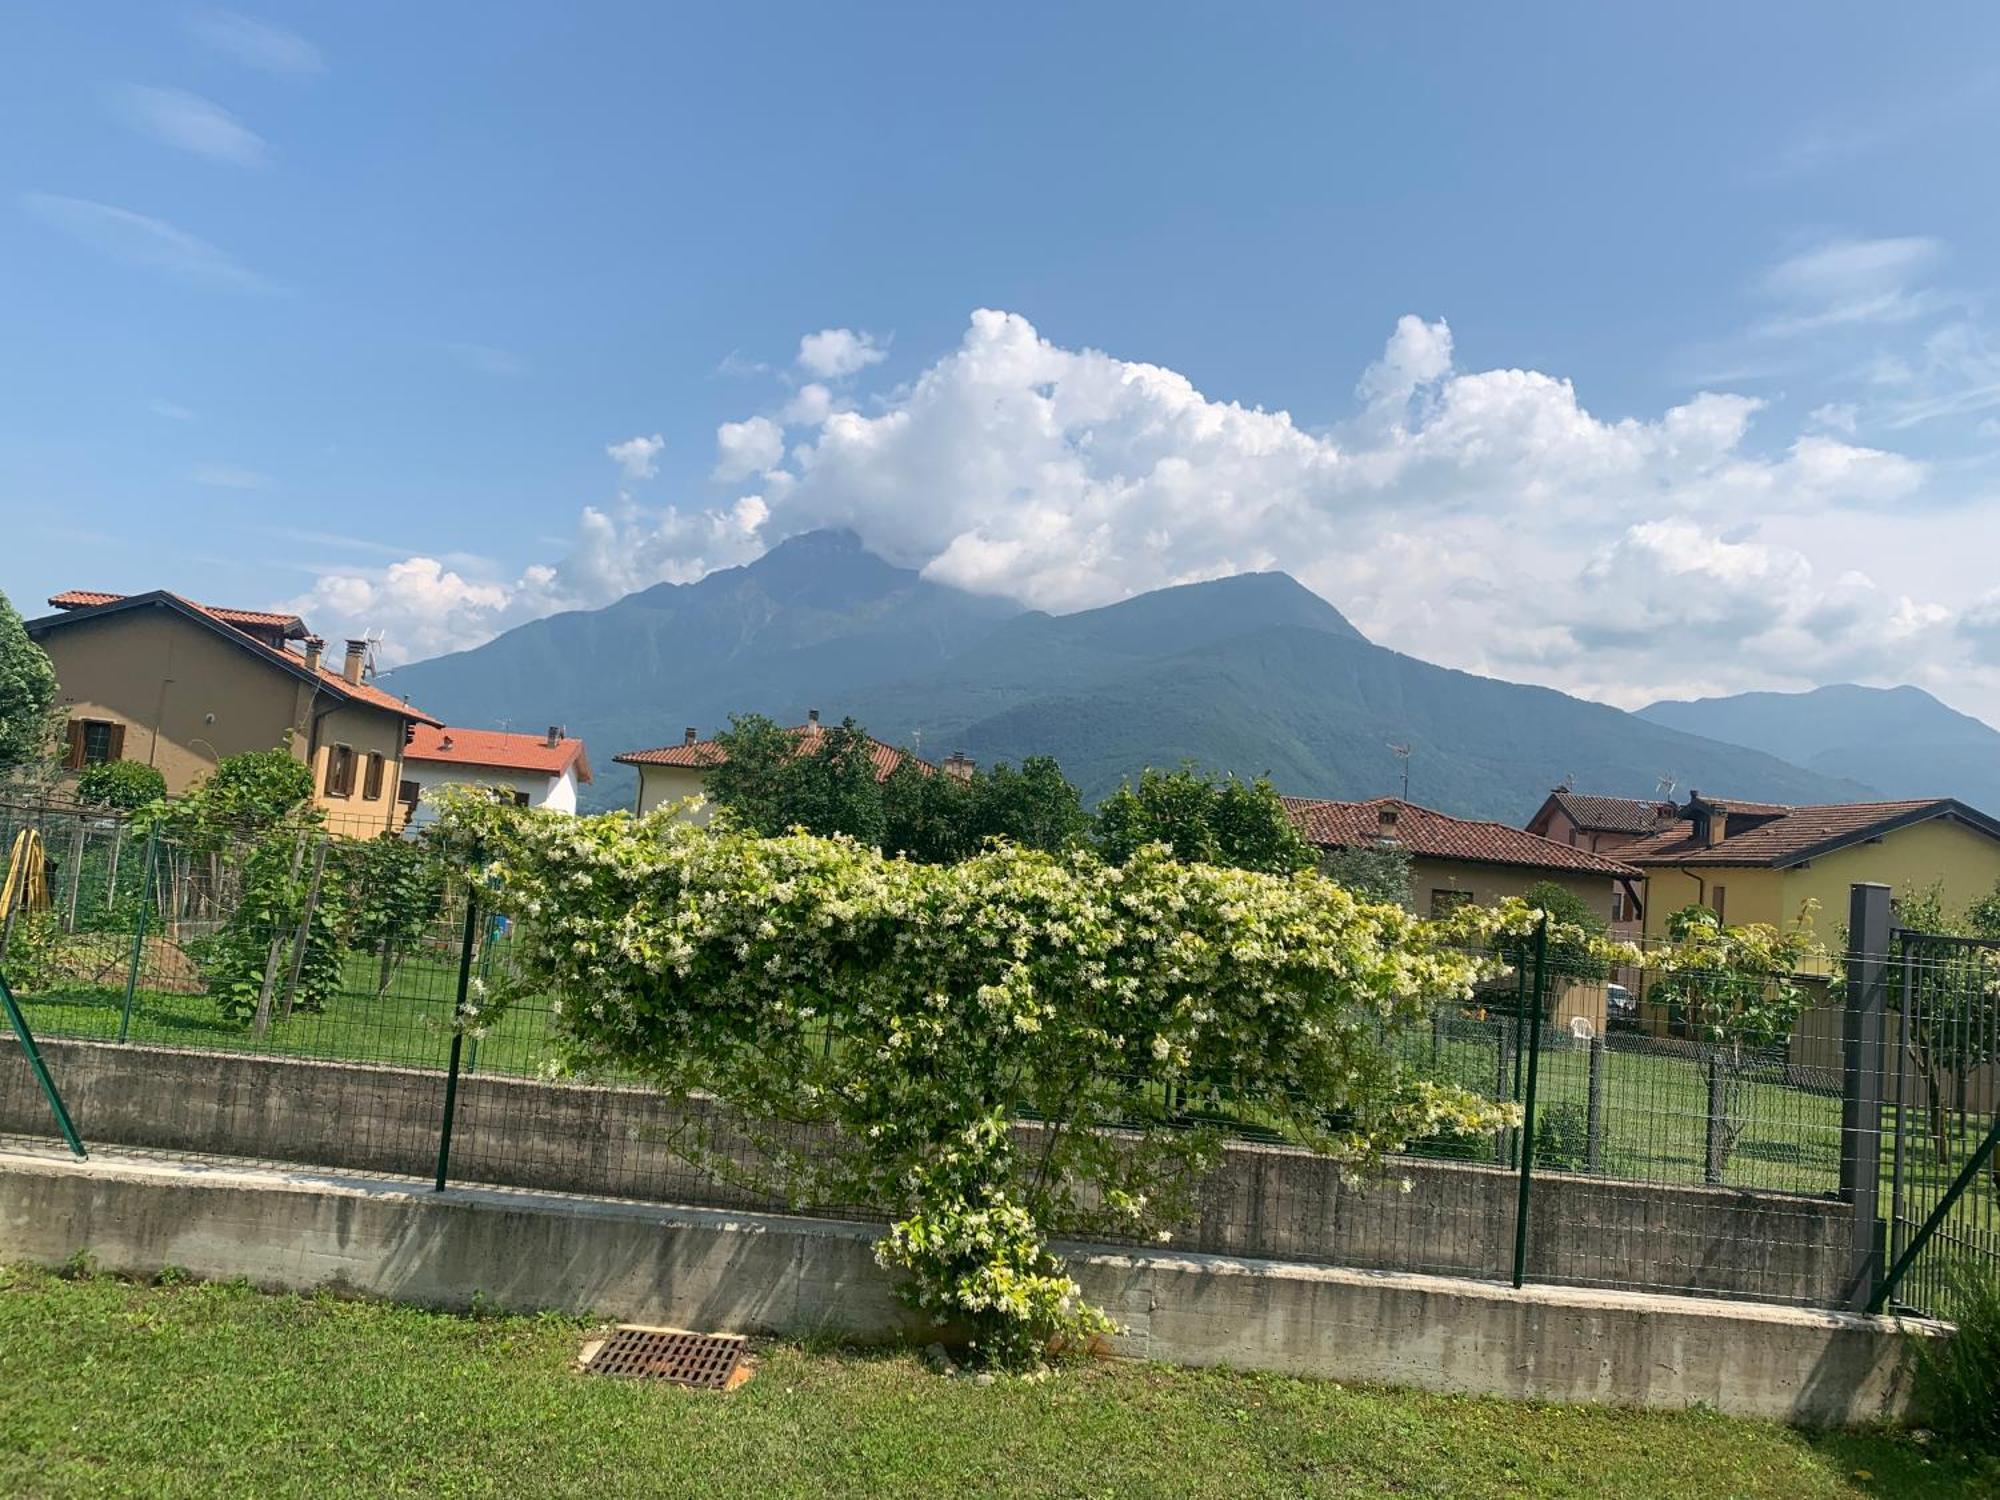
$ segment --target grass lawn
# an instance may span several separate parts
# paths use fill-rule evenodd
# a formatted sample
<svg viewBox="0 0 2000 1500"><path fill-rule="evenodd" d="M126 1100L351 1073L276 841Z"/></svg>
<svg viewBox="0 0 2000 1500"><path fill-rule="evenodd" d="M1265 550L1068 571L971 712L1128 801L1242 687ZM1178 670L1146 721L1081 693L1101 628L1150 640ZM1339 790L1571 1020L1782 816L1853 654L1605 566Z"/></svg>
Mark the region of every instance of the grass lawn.
<svg viewBox="0 0 2000 1500"><path fill-rule="evenodd" d="M145 1286L0 1268L0 1493L23 1496L433 1495L1052 1496L1570 1496L1962 1496L2000 1488L2000 1469L1890 1434L1810 1434L1698 1412L1642 1413L1440 1397L1298 1379L1121 1365L1070 1366L1039 1382L1002 1380L988 1388L932 1375L908 1354L861 1355L778 1344L759 1349L755 1379L727 1396L580 1376L569 1369L584 1329L571 1319L451 1316L383 1304L261 1293L233 1285Z"/></svg>

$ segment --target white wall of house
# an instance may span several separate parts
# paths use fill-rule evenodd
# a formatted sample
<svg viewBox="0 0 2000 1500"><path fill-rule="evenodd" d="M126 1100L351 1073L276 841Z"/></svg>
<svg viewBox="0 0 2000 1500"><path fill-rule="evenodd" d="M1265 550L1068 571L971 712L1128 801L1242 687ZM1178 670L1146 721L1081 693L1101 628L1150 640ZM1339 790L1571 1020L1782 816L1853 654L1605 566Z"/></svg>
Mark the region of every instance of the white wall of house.
<svg viewBox="0 0 2000 1500"><path fill-rule="evenodd" d="M421 794L409 826L419 826L436 816L429 799L433 790L446 785L502 787L527 796L527 805L571 814L577 810L578 788L573 765L557 777L541 772L444 764L433 762L405 762L403 779L417 783Z"/></svg>
<svg viewBox="0 0 2000 1500"><path fill-rule="evenodd" d="M692 768L649 765L639 765L639 781L638 812L648 813L663 805L705 795L706 772ZM712 806L704 804L682 815L685 820L705 825L713 814Z"/></svg>

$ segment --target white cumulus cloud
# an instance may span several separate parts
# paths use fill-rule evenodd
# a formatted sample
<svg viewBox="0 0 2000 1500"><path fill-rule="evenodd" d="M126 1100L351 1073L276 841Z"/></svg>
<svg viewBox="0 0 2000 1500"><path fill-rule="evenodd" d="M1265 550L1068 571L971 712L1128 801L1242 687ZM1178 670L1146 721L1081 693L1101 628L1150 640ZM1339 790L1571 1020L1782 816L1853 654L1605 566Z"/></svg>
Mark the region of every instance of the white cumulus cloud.
<svg viewBox="0 0 2000 1500"><path fill-rule="evenodd" d="M878 347L872 334L844 328L830 328L801 337L796 362L799 368L808 375L822 379L837 379L852 375L887 358L886 351Z"/></svg>
<svg viewBox="0 0 2000 1500"><path fill-rule="evenodd" d="M610 444L606 449L607 454L620 468L627 479L635 481L652 478L657 473L655 460L666 444L659 433L649 436L635 436L622 442Z"/></svg>
<svg viewBox="0 0 2000 1500"><path fill-rule="evenodd" d="M784 434L781 425L766 416L754 416L739 422L725 422L718 427L716 436L718 457L713 476L720 482L734 482L777 467L784 454Z"/></svg>

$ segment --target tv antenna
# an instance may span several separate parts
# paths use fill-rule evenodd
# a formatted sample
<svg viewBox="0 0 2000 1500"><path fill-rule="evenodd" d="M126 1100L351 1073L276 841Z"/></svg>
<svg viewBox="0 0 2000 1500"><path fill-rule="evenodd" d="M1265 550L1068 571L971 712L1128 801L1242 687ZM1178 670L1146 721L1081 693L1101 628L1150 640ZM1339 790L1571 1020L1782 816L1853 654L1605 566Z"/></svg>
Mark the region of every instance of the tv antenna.
<svg viewBox="0 0 2000 1500"><path fill-rule="evenodd" d="M1408 743L1392 743L1388 744L1388 750L1401 762L1402 792L1402 800L1407 801L1409 794L1410 763L1414 747Z"/></svg>
<svg viewBox="0 0 2000 1500"><path fill-rule="evenodd" d="M1670 801L1677 787L1677 779L1670 774L1662 774L1658 780L1656 790L1660 799Z"/></svg>

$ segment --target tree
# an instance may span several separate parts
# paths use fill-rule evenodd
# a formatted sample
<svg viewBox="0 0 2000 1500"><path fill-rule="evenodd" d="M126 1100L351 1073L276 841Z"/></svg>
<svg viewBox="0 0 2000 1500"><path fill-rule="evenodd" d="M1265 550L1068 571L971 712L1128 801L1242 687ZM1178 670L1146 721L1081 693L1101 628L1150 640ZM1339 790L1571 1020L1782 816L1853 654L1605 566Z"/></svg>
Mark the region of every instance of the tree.
<svg viewBox="0 0 2000 1500"><path fill-rule="evenodd" d="M1408 906L1411 900L1411 860L1407 849L1388 847L1353 847L1321 851L1318 864L1320 872L1361 899L1383 903Z"/></svg>
<svg viewBox="0 0 2000 1500"><path fill-rule="evenodd" d="M1147 844L1164 844L1178 860L1273 873L1290 873L1312 867L1315 853L1291 819L1267 777L1246 783L1232 774L1219 781L1189 765L1172 772L1144 769L1136 785L1127 781L1098 807L1095 830L1098 847L1106 859L1122 864Z"/></svg>
<svg viewBox="0 0 2000 1500"><path fill-rule="evenodd" d="M1670 915L1665 926L1672 945L1655 959L1662 971L1653 994L1665 999L1702 1047L1709 1092L1705 1177L1714 1184L1722 1181L1730 1156L1747 1123L1748 1073L1757 1052L1784 1044L1810 996L1799 975L1807 960L1825 955L1813 932L1814 903L1807 903L1792 926L1782 931L1768 923L1729 927L1707 906L1693 904Z"/></svg>
<svg viewBox="0 0 2000 1500"><path fill-rule="evenodd" d="M976 773L976 831L981 839L1002 838L1022 847L1054 852L1077 846L1088 834L1090 822L1077 789L1064 775L1056 759L1048 756L1025 757L1017 769L1001 761L988 772Z"/></svg>
<svg viewBox="0 0 2000 1500"><path fill-rule="evenodd" d="M156 768L137 761L119 760L88 765L79 775L76 787L76 797L81 803L127 811L137 811L165 798L167 793L165 778Z"/></svg>
<svg viewBox="0 0 2000 1500"><path fill-rule="evenodd" d="M881 790L877 782L873 743L851 718L804 738L761 715L736 715L715 741L726 757L708 773L706 785L709 798L732 811L740 826L770 836L795 827L822 834L844 833L874 844L882 837L883 813Z"/></svg>
<svg viewBox="0 0 2000 1500"><path fill-rule="evenodd" d="M50 717L57 690L56 676L48 655L28 636L22 618L4 594L0 592L0 771L33 763L46 754L52 742Z"/></svg>
<svg viewBox="0 0 2000 1500"><path fill-rule="evenodd" d="M1955 1156L1951 1117L1955 1099L1961 1101L1969 1079L1983 1067L2000 1059L2000 949L1926 938L1970 937L1990 941L2000 938L2000 887L1973 901L1961 914L1946 909L1941 882L1929 887L1906 894L1896 902L1896 924L1904 929L1903 950L1906 961L1890 966L1891 983L1906 992L1892 1000L1892 1011L1901 1013L1907 1000L1909 1049L1921 1079L1926 1128L1939 1163L1950 1163ZM2000 1184L2000 1159L1995 1162L1995 1181Z"/></svg>
<svg viewBox="0 0 2000 1500"><path fill-rule="evenodd" d="M401 962L423 939L442 909L444 890L443 874L428 845L385 831L373 839L345 841L337 857L347 906L340 936L352 947L373 951L378 955L377 996L385 995Z"/></svg>
<svg viewBox="0 0 2000 1500"><path fill-rule="evenodd" d="M1574 982L1597 982L1609 977L1611 966L1605 952L1608 920L1568 888L1545 879L1530 886L1520 897L1525 903L1548 914L1549 932L1545 956L1545 973L1551 977ZM1502 946L1510 962L1519 965L1533 963L1533 940L1516 939Z"/></svg>
<svg viewBox="0 0 2000 1500"><path fill-rule="evenodd" d="M1004 763L964 774L925 771L908 757L882 784L884 811L883 849L926 863L945 863L968 857L994 839L1051 852L1080 842L1090 826L1079 795L1051 757L1030 757L1017 769Z"/></svg>
<svg viewBox="0 0 2000 1500"><path fill-rule="evenodd" d="M877 1258L907 1276L906 1295L929 1315L970 1325L980 1354L1008 1365L1036 1360L1050 1340L1104 1329L1050 1246L1051 1235L1097 1230L1139 1235L1177 1221L1201 1172L1220 1157L1222 1106L1359 1172L1415 1136L1497 1127L1512 1111L1413 1071L1400 1044L1442 998L1467 995L1484 966L1401 908L1361 903L1316 873L1284 877L1175 861L1153 846L1112 867L1086 849L1054 854L1003 844L952 864L927 865L886 857L848 838L776 837L622 815L570 820L466 798L440 804L453 847L476 849L495 904L520 922L515 966L472 1022L484 1026L510 993L558 993L568 1059L639 1074L677 1098L699 1091L729 1107L714 1142L679 1141L704 1167L809 1204L868 1204L889 1219Z"/></svg>

